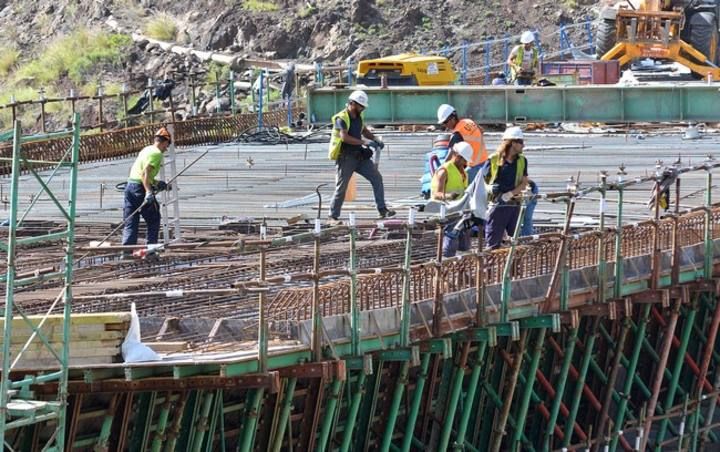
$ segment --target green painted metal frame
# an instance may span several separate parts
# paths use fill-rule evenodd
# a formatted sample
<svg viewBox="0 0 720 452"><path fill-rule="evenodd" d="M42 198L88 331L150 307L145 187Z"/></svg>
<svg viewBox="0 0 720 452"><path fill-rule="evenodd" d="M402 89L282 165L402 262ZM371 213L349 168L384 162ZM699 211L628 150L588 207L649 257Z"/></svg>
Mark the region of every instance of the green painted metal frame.
<svg viewBox="0 0 720 452"><path fill-rule="evenodd" d="M371 103L365 113L366 121L373 123L394 124L436 124L435 109L427 107L447 103L454 106L463 117L470 117L479 123L538 122L666 122L675 121L720 122L720 113L716 107L720 99L717 86L703 84L679 86L675 84L648 86L597 85L544 87L515 87L463 86L366 88ZM354 87L346 88L321 88L309 91L307 98L308 117L312 123L329 123L332 115L344 108L348 97Z"/></svg>
<svg viewBox="0 0 720 452"><path fill-rule="evenodd" d="M77 205L78 172L80 141L80 114L74 113L72 121L72 132L63 132L52 136L72 136L70 148L64 155L63 160L58 162L51 162L56 168L65 167L70 169L70 180L68 193L67 210L63 207L46 183L32 167L20 150L23 139L20 121L14 122L10 206L7 244L2 243L2 247L7 253L7 271L5 275L6 291L3 334L2 357L2 375L0 375L0 447L4 447L7 431L17 426L35 423L56 418L54 433L42 449L48 451L63 451L66 446L66 432L68 396L70 329L72 306L72 286L74 262L74 254L75 220ZM49 196L66 220L66 231L33 238L33 243L61 238L66 240L63 270L58 275L63 277L64 283L62 293L63 312L62 335L62 346L59 353L52 347L41 330L45 317L36 325L31 322L14 302L14 294L16 285L15 272L15 256L18 246L24 242L15 236L20 223L18 220L21 161L26 165L42 188L42 192ZM27 418L9 422L7 406L10 398L9 389L17 385L12 381L10 372L13 365L11 349L12 326L16 310L34 333L58 361L59 371L47 376L47 381L58 380L57 405L48 404L49 413L38 412ZM24 220L30 210L29 207L20 219ZM37 139L48 139L51 135L45 134ZM19 394L28 394L27 390ZM69 155L69 161L64 161Z"/></svg>

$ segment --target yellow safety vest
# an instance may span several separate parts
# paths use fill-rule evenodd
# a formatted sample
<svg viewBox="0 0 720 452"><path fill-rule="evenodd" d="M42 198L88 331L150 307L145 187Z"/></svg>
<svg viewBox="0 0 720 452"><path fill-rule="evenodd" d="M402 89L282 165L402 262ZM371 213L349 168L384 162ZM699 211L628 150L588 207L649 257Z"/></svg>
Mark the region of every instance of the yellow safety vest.
<svg viewBox="0 0 720 452"><path fill-rule="evenodd" d="M435 173L431 182L431 196L438 192L451 193L463 193L468 186L467 173L459 169L452 161L448 161L441 166L441 168L445 168L447 176L445 183L445 187L439 187L439 179L438 175L439 169Z"/></svg>
<svg viewBox="0 0 720 452"><path fill-rule="evenodd" d="M337 119L342 119L345 124L345 128L349 130L350 124L349 110L345 109L332 117L332 128L331 139L329 145L328 158L331 160L336 160L339 158L342 146L342 140L340 136L340 131L334 127ZM364 128L364 114L360 113L361 125L361 132Z"/></svg>
<svg viewBox="0 0 720 452"><path fill-rule="evenodd" d="M523 44L518 46L518 51L515 58L515 64L521 67L524 59L524 53L525 49ZM531 67L535 69L538 59L538 52L536 47L532 47L532 54ZM518 75L516 69L511 67L511 71L512 79L516 79Z"/></svg>
<svg viewBox="0 0 720 452"><path fill-rule="evenodd" d="M483 129L471 120L469 119L460 119L455 126L454 131L460 133L465 141L470 144L473 150L473 154L472 158L468 163L469 167L473 167L483 163L487 160L487 150L484 143L483 136Z"/></svg>
<svg viewBox="0 0 720 452"><path fill-rule="evenodd" d="M499 166L498 162L499 158L499 153L494 153L490 158L490 172L488 175L489 179L486 179L487 184L492 185L497 178L499 171ZM526 158L521 154L516 157L517 159L516 171L515 186L516 187L520 184L524 176L526 165Z"/></svg>

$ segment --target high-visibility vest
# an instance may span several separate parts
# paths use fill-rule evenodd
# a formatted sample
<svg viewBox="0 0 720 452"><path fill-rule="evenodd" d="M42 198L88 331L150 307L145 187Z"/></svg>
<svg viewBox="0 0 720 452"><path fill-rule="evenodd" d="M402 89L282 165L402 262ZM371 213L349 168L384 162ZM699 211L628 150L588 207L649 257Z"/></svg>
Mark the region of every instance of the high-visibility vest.
<svg viewBox="0 0 720 452"><path fill-rule="evenodd" d="M331 139L329 145L328 158L332 160L336 160L339 158L342 146L342 140L340 136L340 130L335 128L335 124L338 118L343 121L347 130L350 128L350 118L348 109L344 109L332 117L332 128ZM364 114L360 113L361 127L361 133L364 128Z"/></svg>
<svg viewBox="0 0 720 452"><path fill-rule="evenodd" d="M497 178L499 171L500 166L498 162L499 158L499 153L494 153L490 158L490 171L488 175L489 179L486 179L487 184L490 185L494 184ZM526 165L526 158L521 154L516 157L517 161L515 182L514 186L517 187L521 183L524 176Z"/></svg>
<svg viewBox="0 0 720 452"><path fill-rule="evenodd" d="M515 64L521 67L524 59L524 54L525 50L524 45L519 45L517 53L515 57ZM538 60L538 53L537 48L533 46L532 49L532 54L531 67L534 68L536 67ZM517 78L517 72L515 68L511 66L511 74L513 79Z"/></svg>
<svg viewBox="0 0 720 452"><path fill-rule="evenodd" d="M440 166L446 170L446 178L444 187L439 187L439 177L438 175L439 171L436 171L431 182L431 196L438 192L442 192L451 194L454 193L463 193L468 186L467 173L459 169L452 161L449 161Z"/></svg>
<svg viewBox="0 0 720 452"><path fill-rule="evenodd" d="M487 160L487 151L483 137L483 130L473 121L469 119L459 119L453 131L460 133L465 141L470 144L473 150L473 154L472 158L468 163L468 167L473 167L483 163Z"/></svg>

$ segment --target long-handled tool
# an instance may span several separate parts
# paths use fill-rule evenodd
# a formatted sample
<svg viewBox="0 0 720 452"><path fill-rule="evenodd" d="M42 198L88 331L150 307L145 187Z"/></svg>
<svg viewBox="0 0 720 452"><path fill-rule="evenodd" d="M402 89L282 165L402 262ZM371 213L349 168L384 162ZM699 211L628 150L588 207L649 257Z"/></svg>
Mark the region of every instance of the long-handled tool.
<svg viewBox="0 0 720 452"><path fill-rule="evenodd" d="M96 244L96 247L100 247L104 243L120 229L125 226L126 222L140 212L145 205L147 204L147 200L144 200L142 204L138 208L133 211L131 215L123 219L123 221L106 236L102 240ZM186 166L178 173L173 177L165 183L169 186L180 176L207 154L211 149L207 149L199 156ZM86 257L91 253L87 252L75 261L74 265Z"/></svg>

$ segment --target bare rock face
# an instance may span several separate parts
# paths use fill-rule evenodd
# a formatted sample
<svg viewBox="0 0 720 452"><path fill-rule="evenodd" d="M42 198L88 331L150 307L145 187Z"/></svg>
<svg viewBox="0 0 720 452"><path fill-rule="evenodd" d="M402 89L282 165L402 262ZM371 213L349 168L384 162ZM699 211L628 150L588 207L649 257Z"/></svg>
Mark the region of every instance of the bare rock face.
<svg viewBox="0 0 720 452"><path fill-rule="evenodd" d="M353 24L358 24L364 27L370 26L374 24L382 22L382 17L380 13L376 8L375 1L373 0L352 0L351 7L351 20Z"/></svg>

